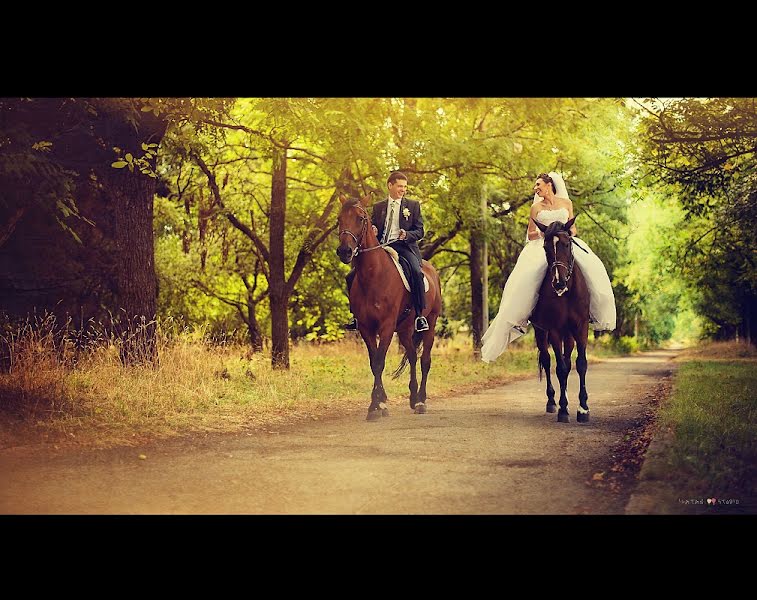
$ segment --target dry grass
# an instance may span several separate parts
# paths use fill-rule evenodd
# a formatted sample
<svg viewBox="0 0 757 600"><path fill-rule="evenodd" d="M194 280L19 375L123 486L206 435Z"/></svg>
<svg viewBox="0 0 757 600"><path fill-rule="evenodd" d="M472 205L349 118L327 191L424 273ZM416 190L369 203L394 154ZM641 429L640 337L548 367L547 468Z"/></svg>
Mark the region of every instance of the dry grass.
<svg viewBox="0 0 757 600"><path fill-rule="evenodd" d="M193 432L227 432L253 428L266 428L299 419L319 419L331 414L362 413L368 409L372 380L366 350L357 336L329 345L298 344L291 347L289 371L271 369L269 354L251 354L246 346L213 343L201 332L178 331L171 322L158 327L159 367L121 367L118 354L118 342L94 326L86 338L71 339L48 320L27 326L3 337L12 359L9 372L0 373L0 447L46 440L52 443L77 443L101 447L141 443L150 438L166 437ZM536 353L531 344L515 345L494 364L485 364L472 356L468 338L436 341L428 388L430 401L448 395L473 391L528 375L536 376ZM383 381L392 406L407 407L409 372L394 380L389 376L399 363L402 355L395 341L389 352Z"/></svg>
<svg viewBox="0 0 757 600"><path fill-rule="evenodd" d="M757 359L757 348L753 345L742 342L731 341L721 342L707 342L705 341L684 350L677 356L675 360L682 362L705 359L715 361L752 361Z"/></svg>

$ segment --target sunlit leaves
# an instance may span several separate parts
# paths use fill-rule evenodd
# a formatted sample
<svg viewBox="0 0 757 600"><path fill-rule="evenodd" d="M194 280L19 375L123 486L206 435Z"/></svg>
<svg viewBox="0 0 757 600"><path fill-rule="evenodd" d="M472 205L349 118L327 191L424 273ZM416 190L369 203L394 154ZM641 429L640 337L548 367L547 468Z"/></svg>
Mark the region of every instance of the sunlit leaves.
<svg viewBox="0 0 757 600"><path fill-rule="evenodd" d="M41 141L33 144L32 147L35 151L36 150L43 152L49 152L52 146L52 142L46 141Z"/></svg>
<svg viewBox="0 0 757 600"><path fill-rule="evenodd" d="M156 179L157 175L152 166L152 162L157 155L157 148L158 144L150 144L142 143L141 146L145 153L140 157L134 157L132 153L127 152L122 158L111 163L111 167L118 169L127 167L131 173L137 170L143 174ZM120 153L120 148L114 148L119 155Z"/></svg>

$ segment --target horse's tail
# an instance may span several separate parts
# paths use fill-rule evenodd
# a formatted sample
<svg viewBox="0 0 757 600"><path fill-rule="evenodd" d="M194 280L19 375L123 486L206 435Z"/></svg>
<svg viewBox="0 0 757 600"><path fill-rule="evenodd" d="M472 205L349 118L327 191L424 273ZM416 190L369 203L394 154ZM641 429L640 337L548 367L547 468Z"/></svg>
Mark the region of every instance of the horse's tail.
<svg viewBox="0 0 757 600"><path fill-rule="evenodd" d="M392 379L396 379L401 376L407 366L409 362L408 354L406 350L399 365L392 375ZM416 355L418 354L422 343L423 336L423 332L414 332L412 339L412 342L415 349Z"/></svg>

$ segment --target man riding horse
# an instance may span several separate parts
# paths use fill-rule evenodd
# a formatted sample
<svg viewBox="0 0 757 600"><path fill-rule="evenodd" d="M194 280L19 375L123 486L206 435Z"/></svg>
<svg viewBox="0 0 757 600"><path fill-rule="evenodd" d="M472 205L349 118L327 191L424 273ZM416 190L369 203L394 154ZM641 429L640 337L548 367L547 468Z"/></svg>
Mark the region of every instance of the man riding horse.
<svg viewBox="0 0 757 600"><path fill-rule="evenodd" d="M422 311L426 308L423 275L421 268L421 255L417 242L424 237L424 227L419 202L405 198L408 180L406 175L398 171L391 173L387 181L388 198L373 205L372 216L372 224L373 230L382 245L386 245L396 250L400 257L405 258L409 264L411 273L410 280L411 296L416 316L414 324L417 332L429 330L428 322ZM357 318L353 318L344 328L351 330L358 330ZM347 276L347 286L349 292L355 275L354 267Z"/></svg>

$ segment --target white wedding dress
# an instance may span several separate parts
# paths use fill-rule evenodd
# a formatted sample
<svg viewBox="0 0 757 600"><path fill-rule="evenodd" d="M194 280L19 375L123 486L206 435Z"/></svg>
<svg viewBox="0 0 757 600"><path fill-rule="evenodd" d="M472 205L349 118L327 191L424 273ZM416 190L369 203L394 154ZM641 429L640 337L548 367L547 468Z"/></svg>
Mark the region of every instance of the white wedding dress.
<svg viewBox="0 0 757 600"><path fill-rule="evenodd" d="M498 313L482 338L481 358L485 362L492 362L506 349L509 343L526 333L530 316L538 300L538 293L547 269L546 255L543 246L543 236L526 243L511 274L505 284ZM616 325L616 306L610 281L603 263L579 237L573 237L588 253L574 247L575 260L585 278L590 294L590 325L597 330L613 330ZM569 214L565 207L553 210L540 210L535 219L546 226L555 221L568 222Z"/></svg>

